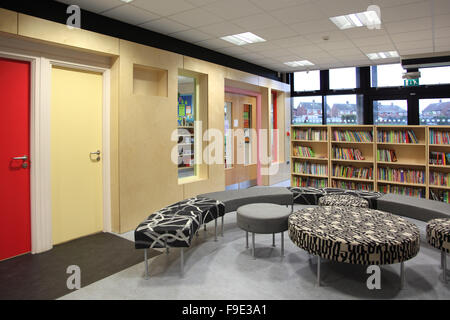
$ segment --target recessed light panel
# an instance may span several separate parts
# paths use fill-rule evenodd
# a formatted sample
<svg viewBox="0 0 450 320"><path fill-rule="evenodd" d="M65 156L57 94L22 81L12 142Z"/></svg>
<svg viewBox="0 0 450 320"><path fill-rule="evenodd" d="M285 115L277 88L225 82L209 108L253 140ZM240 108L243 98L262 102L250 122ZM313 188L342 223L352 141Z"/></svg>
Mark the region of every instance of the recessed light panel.
<svg viewBox="0 0 450 320"><path fill-rule="evenodd" d="M399 57L399 55L397 51L388 51L390 52L385 52L371 53L367 54L367 57L372 60L385 59L391 58L395 58Z"/></svg>
<svg viewBox="0 0 450 320"><path fill-rule="evenodd" d="M284 64L289 66L292 67L296 67L309 66L313 66L314 64L307 60L303 60L301 61L297 61L285 62Z"/></svg>
<svg viewBox="0 0 450 320"><path fill-rule="evenodd" d="M359 13L344 15L343 16L331 17L330 19L333 23L337 25L339 29L343 30L357 27L370 26L375 26L381 24L381 19L375 11L367 11Z"/></svg>
<svg viewBox="0 0 450 320"><path fill-rule="evenodd" d="M242 45L260 42L265 42L266 40L250 32L247 32L239 34L222 37L220 38L224 40L240 46Z"/></svg>
<svg viewBox="0 0 450 320"><path fill-rule="evenodd" d="M125 3L129 3L135 0L119 0Z"/></svg>

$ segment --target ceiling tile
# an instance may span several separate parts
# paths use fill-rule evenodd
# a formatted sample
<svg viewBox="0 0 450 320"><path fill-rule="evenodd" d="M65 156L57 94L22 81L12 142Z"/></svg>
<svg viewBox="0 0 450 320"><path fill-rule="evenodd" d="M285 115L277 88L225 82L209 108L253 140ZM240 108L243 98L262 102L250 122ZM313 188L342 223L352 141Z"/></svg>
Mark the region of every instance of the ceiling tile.
<svg viewBox="0 0 450 320"><path fill-rule="evenodd" d="M282 38L284 39L271 40L270 43L278 47L283 48L288 48L302 46L309 46L314 44L309 40L302 36L293 36L295 37Z"/></svg>
<svg viewBox="0 0 450 320"><path fill-rule="evenodd" d="M278 9L290 7L305 3L309 1L310 0L275 0L277 1L271 0L249 0L253 3L262 9L268 12Z"/></svg>
<svg viewBox="0 0 450 320"><path fill-rule="evenodd" d="M432 53L433 43L431 39L428 40L416 41L396 42L395 45L398 49L399 51L404 50L422 48L431 48L431 51Z"/></svg>
<svg viewBox="0 0 450 320"><path fill-rule="evenodd" d="M268 41L266 42L262 42L250 44L243 46L249 51L262 53L265 51L280 49L279 48L273 41Z"/></svg>
<svg viewBox="0 0 450 320"><path fill-rule="evenodd" d="M362 38L352 39L352 41L355 45L360 46L370 45L385 44L392 44L392 42L390 38L386 35L382 35L384 36L379 36Z"/></svg>
<svg viewBox="0 0 450 320"><path fill-rule="evenodd" d="M438 15L434 17L435 29L440 28L449 27L450 25L450 15Z"/></svg>
<svg viewBox="0 0 450 320"><path fill-rule="evenodd" d="M445 27L447 28L441 28L435 29L435 30L434 34L435 38L445 38L450 36L450 27Z"/></svg>
<svg viewBox="0 0 450 320"><path fill-rule="evenodd" d="M306 34L322 32L325 34L328 32L335 31L337 30L337 27L327 18L323 18L323 19L312 21L295 23L290 25L289 26L300 35L306 35Z"/></svg>
<svg viewBox="0 0 450 320"><path fill-rule="evenodd" d="M407 5L403 5L389 8L388 10L381 10L381 19L383 23L395 22L397 21L408 20L417 18L421 18L431 16L431 7L430 2L426 1L424 2L420 2L414 3Z"/></svg>
<svg viewBox="0 0 450 320"><path fill-rule="evenodd" d="M195 28L198 29L198 30L219 38L224 36L242 33L247 31L245 29L235 25L233 23L227 22L219 22L221 23L217 23L206 26Z"/></svg>
<svg viewBox="0 0 450 320"><path fill-rule="evenodd" d="M94 1L90 0L60 0L58 1L69 5L77 5L82 9L96 13L100 13L102 12L113 8L125 4L121 1L117 0L98 0Z"/></svg>
<svg viewBox="0 0 450 320"><path fill-rule="evenodd" d="M450 34L446 34L448 35L445 37L436 38L435 41L435 43L436 47L440 46L438 47L449 46L450 44Z"/></svg>
<svg viewBox="0 0 450 320"><path fill-rule="evenodd" d="M198 8L186 11L168 17L173 20L194 28L217 23L223 21L222 19L201 8Z"/></svg>
<svg viewBox="0 0 450 320"><path fill-rule="evenodd" d="M193 43L198 42L209 39L211 39L211 36L207 34L200 31L193 29L189 29L191 30L182 31L174 33L169 34L169 36L177 38L182 40L185 41Z"/></svg>
<svg viewBox="0 0 450 320"><path fill-rule="evenodd" d="M154 20L147 23L142 24L139 26L156 32L158 32L163 34L167 34L186 30L191 29L187 26L183 25L179 23L166 18L162 18L160 19Z"/></svg>
<svg viewBox="0 0 450 320"><path fill-rule="evenodd" d="M376 3L376 5L380 6L382 8L386 8L409 4L421 1L424 1L422 0L377 0Z"/></svg>
<svg viewBox="0 0 450 320"><path fill-rule="evenodd" d="M388 34L382 25L380 29L369 29L365 27L354 28L343 30L341 32L351 39L355 39L371 37L380 36L384 36L388 35Z"/></svg>
<svg viewBox="0 0 450 320"><path fill-rule="evenodd" d="M130 5L122 5L124 6L117 7L102 13L102 15L118 20L134 25L138 25L146 22L160 18L160 16L145 10L134 7Z"/></svg>
<svg viewBox="0 0 450 320"><path fill-rule="evenodd" d="M257 30L253 30L252 32L266 40L270 40L279 39L295 36L296 34L294 31L287 26L281 26L277 27L273 27Z"/></svg>
<svg viewBox="0 0 450 320"><path fill-rule="evenodd" d="M320 33L314 33L306 35L305 34L305 38L311 41L316 44L321 44L328 41L333 42L340 41L344 41L348 40L348 39L344 33L340 31L332 31L334 32ZM328 36L329 40L323 40L324 35Z"/></svg>
<svg viewBox="0 0 450 320"><path fill-rule="evenodd" d="M291 24L303 22L308 21L317 20L326 17L319 9L318 7L311 3L305 3L307 4L297 6L279 9L272 12L271 11L271 15L287 24Z"/></svg>
<svg viewBox="0 0 450 320"><path fill-rule="evenodd" d="M214 2L218 0L185 0L188 2L193 5L197 7L203 6Z"/></svg>
<svg viewBox="0 0 450 320"><path fill-rule="evenodd" d="M448 0L433 0L434 10L435 14L450 14L450 1Z"/></svg>
<svg viewBox="0 0 450 320"><path fill-rule="evenodd" d="M324 50L331 53L335 50L345 49L350 48L354 48L356 51L357 49L350 40L340 40L342 41L337 41L331 42L333 41L328 41L318 44L317 45Z"/></svg>
<svg viewBox="0 0 450 320"><path fill-rule="evenodd" d="M413 48L411 49L399 49L399 54L402 56L407 55L411 55L428 53L432 53L432 51L430 51L430 48Z"/></svg>
<svg viewBox="0 0 450 320"><path fill-rule="evenodd" d="M303 46L288 48L287 50L292 53L297 54L302 56L307 55L312 55L312 56L319 53L323 53L325 51L319 47L315 45L310 45L308 46Z"/></svg>
<svg viewBox="0 0 450 320"><path fill-rule="evenodd" d="M432 39L432 31L430 30L423 30L421 31L399 33L391 34L390 36L394 44L400 42L415 41L420 42L423 40L428 40Z"/></svg>
<svg viewBox="0 0 450 320"><path fill-rule="evenodd" d="M144 0L134 0L132 5L153 12L162 16L167 16L171 15L194 8L193 5L184 0L169 0L171 1L163 0L150 0L152 1Z"/></svg>
<svg viewBox="0 0 450 320"><path fill-rule="evenodd" d="M320 9L328 18L352 13L356 13L366 11L370 4L370 0L340 0L338 1L320 0L315 1L316 6L320 8Z"/></svg>
<svg viewBox="0 0 450 320"><path fill-rule="evenodd" d="M241 27L249 31L266 28L279 26L283 25L278 20L269 15L265 13L261 13L259 14L253 15L242 18L237 19L230 21Z"/></svg>
<svg viewBox="0 0 450 320"><path fill-rule="evenodd" d="M233 46L234 45L230 43L221 39L207 39L209 40L204 40L196 43L197 45L208 48L214 50Z"/></svg>
<svg viewBox="0 0 450 320"><path fill-rule="evenodd" d="M392 44L388 44L390 45L375 45L359 46L359 48L362 52L366 54L371 53L383 52L394 51L398 49Z"/></svg>
<svg viewBox="0 0 450 320"><path fill-rule="evenodd" d="M227 0L225 1L218 1L210 4L203 7L204 9L213 13L227 20L231 20L240 18L263 12L260 8L256 6L247 0Z"/></svg>
<svg viewBox="0 0 450 320"><path fill-rule="evenodd" d="M432 18L430 17L424 17L422 18L412 19L400 21L385 23L384 24L385 29L390 33L398 33L415 31L422 30L427 30L432 28Z"/></svg>
<svg viewBox="0 0 450 320"><path fill-rule="evenodd" d="M274 50L268 50L261 53L263 55L266 57L274 58L279 57L285 56L286 54L286 50L282 49L276 49Z"/></svg>

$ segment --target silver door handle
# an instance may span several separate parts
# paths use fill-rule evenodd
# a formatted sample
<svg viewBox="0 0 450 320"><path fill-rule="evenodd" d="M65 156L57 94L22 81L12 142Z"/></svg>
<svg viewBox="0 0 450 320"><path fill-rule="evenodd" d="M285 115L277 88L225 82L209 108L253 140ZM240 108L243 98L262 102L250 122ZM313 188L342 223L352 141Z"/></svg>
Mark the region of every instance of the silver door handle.
<svg viewBox="0 0 450 320"><path fill-rule="evenodd" d="M27 161L28 160L28 156L25 155L21 157L14 157L11 159L16 160L20 160Z"/></svg>
<svg viewBox="0 0 450 320"><path fill-rule="evenodd" d="M101 153L99 150L95 152L91 152L90 155L100 155Z"/></svg>

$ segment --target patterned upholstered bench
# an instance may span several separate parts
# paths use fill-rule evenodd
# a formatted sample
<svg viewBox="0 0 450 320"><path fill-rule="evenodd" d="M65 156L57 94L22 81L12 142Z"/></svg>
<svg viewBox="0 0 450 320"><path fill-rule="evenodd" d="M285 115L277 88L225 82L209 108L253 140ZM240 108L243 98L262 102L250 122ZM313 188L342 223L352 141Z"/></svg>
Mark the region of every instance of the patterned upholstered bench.
<svg viewBox="0 0 450 320"><path fill-rule="evenodd" d="M418 227L404 219L386 212L366 208L348 207L322 206L324 207L308 208L297 211L290 216L288 222L288 231L290 239L299 247L311 254L318 256L317 275L317 282L320 287L320 258L345 263L367 265L380 265L401 263L401 287L404 282L404 262L416 256L420 248L420 233Z"/></svg>
<svg viewBox="0 0 450 320"><path fill-rule="evenodd" d="M223 203L217 200L202 198L192 198L175 203L170 206L164 208L150 215L145 221L138 225L135 231L135 249L144 249L146 278L148 276L147 248L166 248L177 247L181 248L181 270L183 273L184 255L183 248L190 247L194 236L200 227L213 220L215 221L215 240L217 240L217 219L225 214L225 207Z"/></svg>
<svg viewBox="0 0 450 320"><path fill-rule="evenodd" d="M446 284L447 282L447 253L450 253L450 219L434 219L428 222L426 229L427 241L431 246L441 251L441 266L443 270L443 279Z"/></svg>
<svg viewBox="0 0 450 320"><path fill-rule="evenodd" d="M368 208L369 204L368 200L360 197L348 194L330 194L324 196L320 198L318 202L319 206L336 206L353 207Z"/></svg>

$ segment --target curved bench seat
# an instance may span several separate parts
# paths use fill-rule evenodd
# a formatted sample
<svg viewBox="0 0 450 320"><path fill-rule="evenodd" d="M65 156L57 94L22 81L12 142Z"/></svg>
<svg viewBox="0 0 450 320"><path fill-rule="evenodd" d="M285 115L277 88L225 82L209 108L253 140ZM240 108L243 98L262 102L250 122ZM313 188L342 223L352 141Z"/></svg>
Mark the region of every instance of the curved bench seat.
<svg viewBox="0 0 450 320"><path fill-rule="evenodd" d="M394 214L411 218L427 222L433 219L442 218L450 218L450 205L442 202L414 197L394 194L385 194L377 200L377 205L379 210L386 211Z"/></svg>
<svg viewBox="0 0 450 320"><path fill-rule="evenodd" d="M200 197L221 201L225 206L225 213L234 212L241 206L256 203L269 203L293 206L293 193L284 187L258 187L260 186L239 190L229 190L198 195Z"/></svg>

